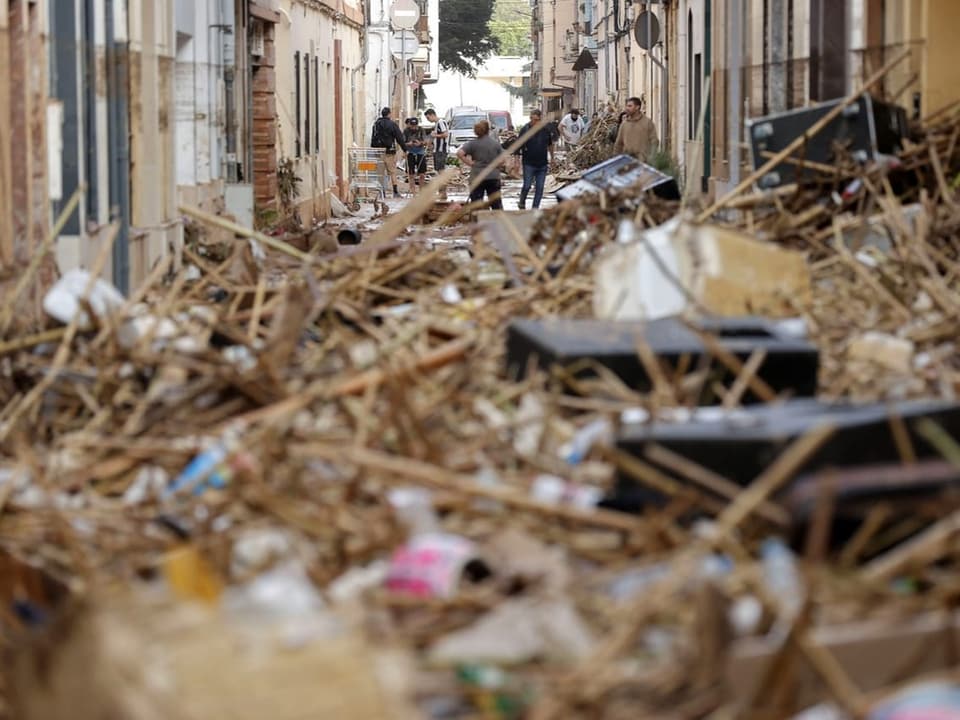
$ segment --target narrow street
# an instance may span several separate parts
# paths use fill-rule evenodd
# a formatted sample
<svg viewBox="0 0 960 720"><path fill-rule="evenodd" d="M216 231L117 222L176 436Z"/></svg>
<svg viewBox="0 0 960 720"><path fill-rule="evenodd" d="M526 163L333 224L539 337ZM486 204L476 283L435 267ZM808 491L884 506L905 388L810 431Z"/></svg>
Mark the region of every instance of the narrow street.
<svg viewBox="0 0 960 720"><path fill-rule="evenodd" d="M0 546L0 720L597 720L672 719L915 720L960 719L960 615L960 71L956 1L608 0L0 0ZM424 185L413 193L399 167L396 198L384 160L423 168ZM523 175L544 180L542 205L519 207Z"/></svg>

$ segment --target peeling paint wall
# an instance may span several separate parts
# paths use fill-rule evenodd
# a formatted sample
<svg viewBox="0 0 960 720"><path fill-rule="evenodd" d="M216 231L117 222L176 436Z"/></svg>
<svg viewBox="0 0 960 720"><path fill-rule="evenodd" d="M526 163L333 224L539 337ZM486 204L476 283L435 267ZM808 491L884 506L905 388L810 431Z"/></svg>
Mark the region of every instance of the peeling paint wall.
<svg viewBox="0 0 960 720"><path fill-rule="evenodd" d="M282 18L275 28L276 66L276 100L278 119L277 158L294 158L297 175L302 179L298 204L302 220L306 223L326 215L328 204L326 193L332 192L344 198L349 182L347 150L351 145L366 145L369 139L363 126L365 89L362 77L355 81L354 72L363 67L363 16L359 2L319 2L315 0L281 0Z"/></svg>
<svg viewBox="0 0 960 720"><path fill-rule="evenodd" d="M152 0L139 0L131 4L129 13L130 63L130 140L131 222L130 243L131 287L145 278L150 269L179 238L179 226L173 221L177 218L174 151L174 126L171 115L173 94L172 79L174 63L174 28L172 3Z"/></svg>
<svg viewBox="0 0 960 720"><path fill-rule="evenodd" d="M47 39L45 5L27 0L4 0L0 5L0 139L0 293L5 293L19 277L43 241L49 229L48 169L50 160L47 155L48 78L46 57ZM21 298L17 318L27 311L31 316L37 314L43 290L53 279L53 265L44 263L41 267L31 292Z"/></svg>
<svg viewBox="0 0 960 720"><path fill-rule="evenodd" d="M175 27L176 31L174 101L176 144L177 185L183 202L203 207L215 206L222 196L226 174L226 101L224 73L229 64L229 55L236 29L232 0L209 0L205 2L177 0Z"/></svg>

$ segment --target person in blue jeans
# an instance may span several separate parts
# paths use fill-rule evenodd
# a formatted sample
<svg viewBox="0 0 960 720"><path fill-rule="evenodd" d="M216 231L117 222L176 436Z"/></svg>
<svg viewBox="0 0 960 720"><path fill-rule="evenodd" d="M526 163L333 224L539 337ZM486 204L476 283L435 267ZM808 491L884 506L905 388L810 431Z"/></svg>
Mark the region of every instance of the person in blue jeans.
<svg viewBox="0 0 960 720"><path fill-rule="evenodd" d="M549 125L542 128L527 141L518 151L522 158L523 176L523 183L519 198L518 208L522 210L526 208L526 201L530 188L534 186L533 208L539 208L542 199L545 181L550 161L553 156L553 146L555 138ZM520 129L518 136L522 136L541 121L542 115L539 110L533 110L530 115L530 121Z"/></svg>

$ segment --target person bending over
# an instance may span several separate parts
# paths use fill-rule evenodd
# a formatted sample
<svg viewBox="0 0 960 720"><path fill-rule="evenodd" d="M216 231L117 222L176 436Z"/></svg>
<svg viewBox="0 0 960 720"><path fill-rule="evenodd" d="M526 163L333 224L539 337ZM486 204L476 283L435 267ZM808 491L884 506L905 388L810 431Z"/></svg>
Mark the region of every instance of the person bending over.
<svg viewBox="0 0 960 720"><path fill-rule="evenodd" d="M426 163L426 144L423 132L416 117L409 117L405 122L404 138L407 148L407 165L409 184L411 194L417 192L417 185L421 188L425 185Z"/></svg>

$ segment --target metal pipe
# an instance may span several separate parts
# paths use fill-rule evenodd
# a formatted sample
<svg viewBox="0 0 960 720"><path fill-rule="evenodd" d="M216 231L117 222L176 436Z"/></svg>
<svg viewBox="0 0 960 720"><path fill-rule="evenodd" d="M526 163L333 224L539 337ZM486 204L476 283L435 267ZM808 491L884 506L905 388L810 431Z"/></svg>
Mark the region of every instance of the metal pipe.
<svg viewBox="0 0 960 720"><path fill-rule="evenodd" d="M729 23L729 109L730 115L728 132L729 152L729 177L731 186L736 187L740 182L740 175L741 155L740 150L741 124L741 55L742 51L741 28L741 0L730 0Z"/></svg>
<svg viewBox="0 0 960 720"><path fill-rule="evenodd" d="M244 179L248 182L253 182L253 93L252 89L253 79L253 65L251 58L249 43L250 38L249 33L251 26L249 10L249 3L241 0L241 4L244 9L244 27L248 29L247 42L244 55L246 86L245 90L246 106L246 115L245 150ZM266 27L263 32L266 33Z"/></svg>
<svg viewBox="0 0 960 720"><path fill-rule="evenodd" d="M129 243L130 211L130 170L128 112L128 45L125 40L127 28L123 28L124 38L118 41L116 37L117 6L127 0L105 0L108 115L108 136L109 194L111 208L116 208L116 218L119 222L118 234L112 249L112 273L114 285L124 294L128 293L130 284ZM119 19L125 19L124 12Z"/></svg>
<svg viewBox="0 0 960 720"><path fill-rule="evenodd" d="M787 108L788 101L786 96L787 78L787 56L786 21L785 0L771 0L770 5L770 37L769 41L770 53L770 111L774 113L784 112Z"/></svg>

